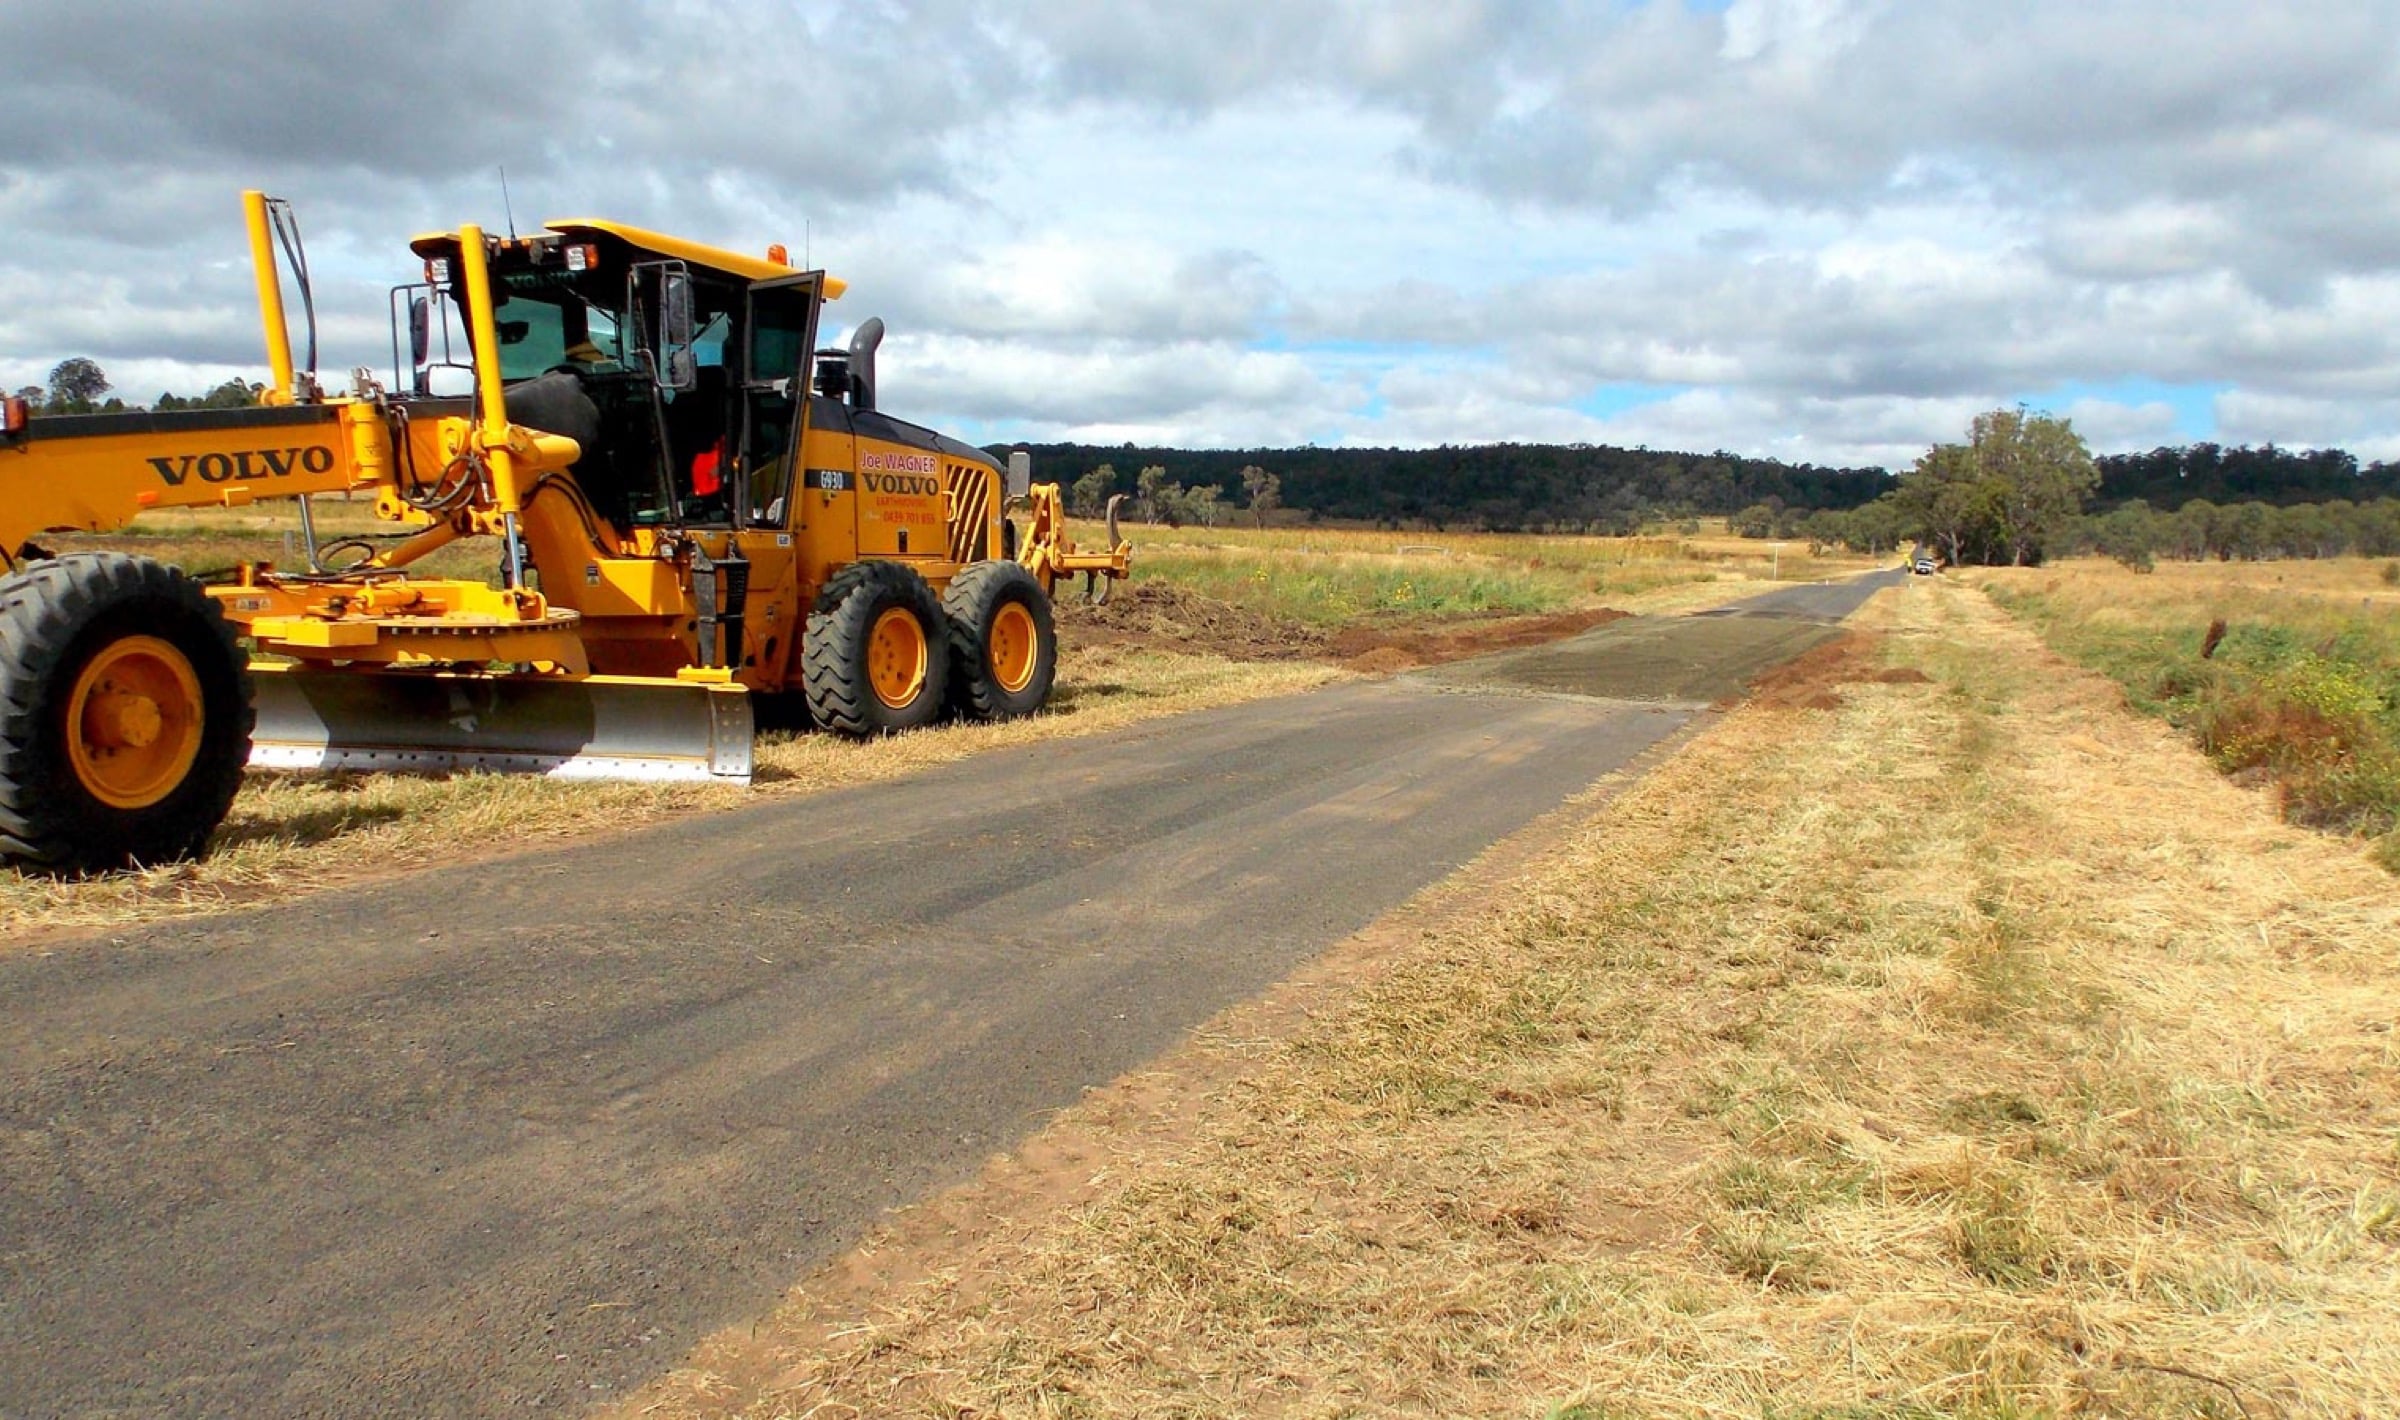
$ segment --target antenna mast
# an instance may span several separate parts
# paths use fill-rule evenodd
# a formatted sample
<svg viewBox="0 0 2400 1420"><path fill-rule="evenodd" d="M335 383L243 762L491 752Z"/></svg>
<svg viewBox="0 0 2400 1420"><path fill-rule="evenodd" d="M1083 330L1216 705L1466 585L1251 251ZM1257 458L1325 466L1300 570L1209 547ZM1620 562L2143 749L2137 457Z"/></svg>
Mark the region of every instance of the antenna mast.
<svg viewBox="0 0 2400 1420"><path fill-rule="evenodd" d="M503 191L504 209L508 224L510 240L515 242L517 235L513 215L513 206L510 201L508 185L505 172L505 164L498 167L500 182Z"/></svg>

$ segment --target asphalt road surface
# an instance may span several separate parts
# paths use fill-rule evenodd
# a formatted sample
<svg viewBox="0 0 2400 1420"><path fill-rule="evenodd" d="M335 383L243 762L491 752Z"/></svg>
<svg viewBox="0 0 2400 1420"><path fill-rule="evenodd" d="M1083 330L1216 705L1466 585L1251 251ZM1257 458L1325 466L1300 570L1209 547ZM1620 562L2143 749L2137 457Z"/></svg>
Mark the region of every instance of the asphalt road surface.
<svg viewBox="0 0 2400 1420"><path fill-rule="evenodd" d="M1713 615L1614 622L1571 641L1428 674L1329 689L980 757L900 781L692 819L589 845L449 868L262 910L0 955L0 1415L477 1415L559 1411L614 1396L661 1372L707 1331L763 1309L807 1269L852 1244L884 1210L963 1179L1081 1093L1142 1063L1679 728L1749 674L1808 648L1890 575L1835 586L1786 589Z"/></svg>

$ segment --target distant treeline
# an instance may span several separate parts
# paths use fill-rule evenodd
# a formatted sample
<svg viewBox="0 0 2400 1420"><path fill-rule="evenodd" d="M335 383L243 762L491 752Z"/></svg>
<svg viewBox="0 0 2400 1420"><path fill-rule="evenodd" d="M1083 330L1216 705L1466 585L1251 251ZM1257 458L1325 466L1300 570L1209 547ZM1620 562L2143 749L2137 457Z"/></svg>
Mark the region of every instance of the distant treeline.
<svg viewBox="0 0 2400 1420"><path fill-rule="evenodd" d="M1243 472L1254 467L1277 476L1282 507L1312 516L1380 524L1499 531L1550 530L1629 533L1658 518L1729 513L1756 503L1805 508L1852 508L1887 492L1893 480L1883 470L1827 468L1725 453L1689 454L1597 446L1509 444L1421 449L1327 448L1201 450L1040 443L1029 447L1038 479L1076 486L1105 465L1112 470L1114 490L1131 495L1142 469L1160 468L1167 483L1196 490L1214 487L1228 508L1245 506Z"/></svg>
<svg viewBox="0 0 2400 1420"><path fill-rule="evenodd" d="M2147 569L2156 559L2244 561L2353 555L2384 557L2400 555L2400 497L2366 500L2328 499L2320 502L2273 504L2258 500L2224 504L2193 497L2172 510L2155 509L2139 499L2062 519L2045 533L2043 555L2090 553L2109 556L2138 569ZM1896 504L1882 500L1854 510L1772 510L1758 504L1731 517L1731 529L1742 536L1804 540L1816 547L1843 547L1862 553L1887 554L1923 537L1921 523ZM1965 561L2006 562L2009 558L1970 547Z"/></svg>
<svg viewBox="0 0 2400 1420"><path fill-rule="evenodd" d="M53 366L46 386L26 385L14 392L35 416L111 413L147 408L162 411L239 408L257 404L265 391L264 383L230 379L203 394L189 397L163 392L153 406L130 404L117 394L100 364L87 357L71 357Z"/></svg>
<svg viewBox="0 0 2400 1420"><path fill-rule="evenodd" d="M1260 468L1280 479L1280 505L1294 514L1395 526L1628 533L1660 520L1692 516L1733 516L1762 506L1780 513L1858 510L1893 489L1894 478L1879 468L1834 468L1719 452L1702 454L1584 445L1509 444L1421 449L1327 448L1196 450L1077 444L1036 444L1029 447L1040 479L1097 490L1096 469L1109 468L1114 490L1133 495L1141 470L1160 468L1167 483L1198 491L1214 487L1224 509L1245 507L1243 473ZM2165 513L2197 500L2219 505L2259 502L2277 506L2400 497L2400 463L2362 464L2347 452L2197 444L2096 458L2100 479L2087 507L2097 513L2137 501Z"/></svg>
<svg viewBox="0 0 2400 1420"><path fill-rule="evenodd" d="M2178 447L2160 447L2145 453L2109 455L2095 459L2101 478L2091 504L2096 512L2138 501L2157 511L2174 511L2196 499L2219 505L2258 502L2279 506L2338 501L2362 502L2400 495L2400 463L2378 463L2362 467L2353 455L2338 449L2295 451L2272 446L2227 448L2204 442Z"/></svg>

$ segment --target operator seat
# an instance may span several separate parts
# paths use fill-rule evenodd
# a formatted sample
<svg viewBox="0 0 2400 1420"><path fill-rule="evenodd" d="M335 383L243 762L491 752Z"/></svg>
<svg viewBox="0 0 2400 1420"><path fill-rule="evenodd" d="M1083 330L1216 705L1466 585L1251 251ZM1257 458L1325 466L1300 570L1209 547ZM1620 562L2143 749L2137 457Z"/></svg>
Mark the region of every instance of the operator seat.
<svg viewBox="0 0 2400 1420"><path fill-rule="evenodd" d="M731 382L728 371L721 365L700 365L696 370L693 388L673 393L666 411L670 449L678 476L688 477L695 457L713 448L735 430L730 399Z"/></svg>
<svg viewBox="0 0 2400 1420"><path fill-rule="evenodd" d="M575 375L562 371L554 371L510 385L504 392L504 409L510 422L536 430L573 438L587 452L596 448L602 421L599 409Z"/></svg>
<svg viewBox="0 0 2400 1420"><path fill-rule="evenodd" d="M739 429L730 374L722 365L703 365L696 368L694 387L675 393L665 412L671 473L682 495L692 502L687 515L711 520L723 517L729 490L723 485L731 480L732 439Z"/></svg>

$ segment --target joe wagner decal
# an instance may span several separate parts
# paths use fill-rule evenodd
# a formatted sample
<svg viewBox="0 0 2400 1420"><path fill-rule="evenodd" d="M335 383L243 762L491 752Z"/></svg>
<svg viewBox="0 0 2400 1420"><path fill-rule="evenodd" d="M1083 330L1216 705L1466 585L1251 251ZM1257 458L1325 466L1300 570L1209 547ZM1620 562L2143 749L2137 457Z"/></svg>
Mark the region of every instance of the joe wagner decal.
<svg viewBox="0 0 2400 1420"><path fill-rule="evenodd" d="M900 454L869 452L860 457L862 481L869 493L922 497L935 496L943 491L938 477L939 463L934 455L917 453Z"/></svg>

